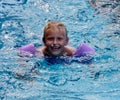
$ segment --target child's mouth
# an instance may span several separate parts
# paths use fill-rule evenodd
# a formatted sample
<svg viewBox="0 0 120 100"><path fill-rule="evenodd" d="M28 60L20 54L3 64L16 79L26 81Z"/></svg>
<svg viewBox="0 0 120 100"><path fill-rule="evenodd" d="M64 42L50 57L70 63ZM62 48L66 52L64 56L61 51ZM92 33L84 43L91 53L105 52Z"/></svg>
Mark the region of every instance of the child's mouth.
<svg viewBox="0 0 120 100"><path fill-rule="evenodd" d="M51 45L52 50L56 50L55 51L60 49L60 45Z"/></svg>

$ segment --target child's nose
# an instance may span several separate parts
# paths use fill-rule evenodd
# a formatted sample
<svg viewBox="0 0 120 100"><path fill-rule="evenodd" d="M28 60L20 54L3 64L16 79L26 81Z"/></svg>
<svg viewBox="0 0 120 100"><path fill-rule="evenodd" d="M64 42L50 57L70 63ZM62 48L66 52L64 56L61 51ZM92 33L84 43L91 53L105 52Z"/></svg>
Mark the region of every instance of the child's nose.
<svg viewBox="0 0 120 100"><path fill-rule="evenodd" d="M53 44L57 44L58 40L57 42L57 39L54 39L53 42Z"/></svg>

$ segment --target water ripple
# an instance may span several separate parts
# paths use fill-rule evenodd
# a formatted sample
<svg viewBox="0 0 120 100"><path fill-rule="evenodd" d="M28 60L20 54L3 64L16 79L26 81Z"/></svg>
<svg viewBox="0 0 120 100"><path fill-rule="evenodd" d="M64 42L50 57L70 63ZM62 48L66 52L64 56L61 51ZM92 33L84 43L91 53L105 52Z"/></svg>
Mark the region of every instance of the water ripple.
<svg viewBox="0 0 120 100"><path fill-rule="evenodd" d="M18 5L22 5L27 3L27 0L13 0L15 1L11 0L7 1L8 0L1 0L1 4L6 5L13 6Z"/></svg>

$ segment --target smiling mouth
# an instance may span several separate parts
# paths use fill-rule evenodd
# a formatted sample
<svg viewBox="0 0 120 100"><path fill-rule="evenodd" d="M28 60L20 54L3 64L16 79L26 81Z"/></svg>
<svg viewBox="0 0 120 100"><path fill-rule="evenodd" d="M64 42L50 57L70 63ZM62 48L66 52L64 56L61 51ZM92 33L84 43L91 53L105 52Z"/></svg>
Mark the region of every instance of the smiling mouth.
<svg viewBox="0 0 120 100"><path fill-rule="evenodd" d="M60 49L60 45L51 45L52 50L59 50Z"/></svg>

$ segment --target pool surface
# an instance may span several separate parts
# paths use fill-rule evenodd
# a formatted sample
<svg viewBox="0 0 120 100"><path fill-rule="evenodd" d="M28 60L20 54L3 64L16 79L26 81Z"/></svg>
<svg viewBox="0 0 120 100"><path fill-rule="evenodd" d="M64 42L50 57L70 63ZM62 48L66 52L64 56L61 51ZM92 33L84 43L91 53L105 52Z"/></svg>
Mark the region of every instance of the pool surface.
<svg viewBox="0 0 120 100"><path fill-rule="evenodd" d="M99 1L94 0L95 7L92 7L88 1L89 0L25 0L0 0L0 100L119 100L120 98L120 14L119 7L120 9L120 4L119 0L113 0L108 2L108 0L100 0ZM36 47L43 45L42 40L43 29L45 24L51 20L55 20L63 22L66 26L68 31L68 35L70 39L69 45L77 48L80 43L85 43L93 47L96 51L92 64L84 64L75 62L71 63L64 63L48 64L41 58L33 57L31 58L25 57L21 59L18 55L16 48L30 43L34 43Z"/></svg>

